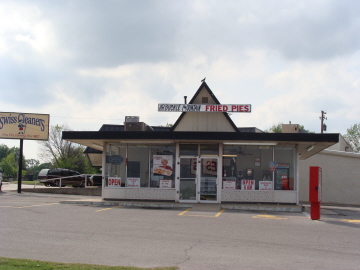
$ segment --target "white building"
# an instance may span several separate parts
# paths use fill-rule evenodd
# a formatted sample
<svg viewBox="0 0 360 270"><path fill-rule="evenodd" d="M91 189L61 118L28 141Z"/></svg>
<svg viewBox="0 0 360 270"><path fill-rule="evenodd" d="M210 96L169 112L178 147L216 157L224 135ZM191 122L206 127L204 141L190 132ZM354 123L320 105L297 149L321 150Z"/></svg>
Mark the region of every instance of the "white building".
<svg viewBox="0 0 360 270"><path fill-rule="evenodd" d="M149 126L139 121L139 117L127 117L123 125L103 125L99 131L63 131L63 139L81 144L88 147L86 152L93 166L102 166L103 178L102 199L137 200L155 200L192 203L250 202L300 204L300 191L307 179L301 176L302 165L314 155L339 142L339 134L277 133L265 133L255 128L238 128L229 116L228 112L251 113L251 104L221 104L204 81L188 104L160 104L158 109L162 113L183 112L172 127L163 127ZM325 175L327 169L323 168Z"/></svg>

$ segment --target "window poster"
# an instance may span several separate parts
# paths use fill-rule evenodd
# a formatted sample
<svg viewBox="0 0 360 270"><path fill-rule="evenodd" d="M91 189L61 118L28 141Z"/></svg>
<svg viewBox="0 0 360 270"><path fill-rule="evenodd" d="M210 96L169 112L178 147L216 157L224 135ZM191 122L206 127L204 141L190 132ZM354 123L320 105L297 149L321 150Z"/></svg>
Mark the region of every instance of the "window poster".
<svg viewBox="0 0 360 270"><path fill-rule="evenodd" d="M173 167L172 169L173 163L173 156L171 155L154 155L153 158L153 172L156 174L167 176L168 176L172 175L173 171Z"/></svg>

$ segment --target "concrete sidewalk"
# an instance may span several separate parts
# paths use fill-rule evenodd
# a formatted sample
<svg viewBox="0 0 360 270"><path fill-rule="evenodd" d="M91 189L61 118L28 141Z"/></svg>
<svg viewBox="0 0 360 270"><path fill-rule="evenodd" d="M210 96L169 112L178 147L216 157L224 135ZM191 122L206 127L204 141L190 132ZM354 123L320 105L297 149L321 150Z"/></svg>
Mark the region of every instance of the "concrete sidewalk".
<svg viewBox="0 0 360 270"><path fill-rule="evenodd" d="M69 200L59 202L65 204L80 204L85 205L108 206L112 207L116 206L137 207L142 208L193 208L197 210L208 211L219 211L222 209L240 210L253 211L285 212L290 212L299 213L303 211L304 207L300 205L289 205L267 204L262 204L258 203L252 204L242 204L220 203L222 204L212 203L195 204L187 203L167 202L145 201L123 201L95 200L85 200Z"/></svg>
<svg viewBox="0 0 360 270"><path fill-rule="evenodd" d="M72 195L70 200L61 200L60 204L71 204L86 205L107 206L111 207L116 206L134 207L143 208L174 208L185 209L192 208L204 211L219 211L222 209L226 209L250 211L288 212L292 212L299 213L305 210L302 205L275 204L255 203L245 204L247 203L204 203L200 204L171 202L143 201L121 200L103 200L101 196L94 196L76 195ZM71 188L45 187L41 186L34 187L34 185L22 185L22 193L29 192L40 193L42 194L47 193L49 197L55 194L71 195L70 191L75 189ZM2 190L4 192L17 192L18 187L17 184L3 183ZM78 192L86 189L76 188ZM66 191L70 192L61 193ZM76 196L76 199L73 198ZM88 189L93 187L89 187Z"/></svg>

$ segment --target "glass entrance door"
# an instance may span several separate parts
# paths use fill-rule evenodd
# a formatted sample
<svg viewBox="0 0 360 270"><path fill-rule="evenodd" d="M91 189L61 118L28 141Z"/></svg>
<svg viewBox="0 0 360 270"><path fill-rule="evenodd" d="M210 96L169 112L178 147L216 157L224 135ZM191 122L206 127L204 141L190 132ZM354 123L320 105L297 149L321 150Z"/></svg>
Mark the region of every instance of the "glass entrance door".
<svg viewBox="0 0 360 270"><path fill-rule="evenodd" d="M217 202L218 196L218 158L197 157L195 158L180 158L180 186L179 184L180 201L207 202Z"/></svg>
<svg viewBox="0 0 360 270"><path fill-rule="evenodd" d="M201 157L201 166L199 174L200 181L199 194L199 201L204 202L206 201L211 202L209 201L215 202L217 201L218 185L218 158L205 158Z"/></svg>
<svg viewBox="0 0 360 270"><path fill-rule="evenodd" d="M180 201L195 201L197 200L196 193L196 186L197 181L196 170L197 159L195 158L180 158L180 191L179 189L180 195Z"/></svg>

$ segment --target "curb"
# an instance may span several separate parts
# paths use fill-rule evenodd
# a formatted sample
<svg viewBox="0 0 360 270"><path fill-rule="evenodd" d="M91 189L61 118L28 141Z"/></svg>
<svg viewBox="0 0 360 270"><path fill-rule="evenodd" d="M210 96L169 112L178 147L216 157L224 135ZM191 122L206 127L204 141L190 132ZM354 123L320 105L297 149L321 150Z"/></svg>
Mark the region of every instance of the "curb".
<svg viewBox="0 0 360 270"><path fill-rule="evenodd" d="M60 201L60 204L74 204L83 205L106 206L121 206L143 208L151 208L156 209L171 208L175 209L192 208L194 207L194 204L187 204L156 202L128 202L98 201ZM284 212L300 213L304 211L306 207L299 205L277 205L255 204L222 204L221 209L233 210L256 211Z"/></svg>

